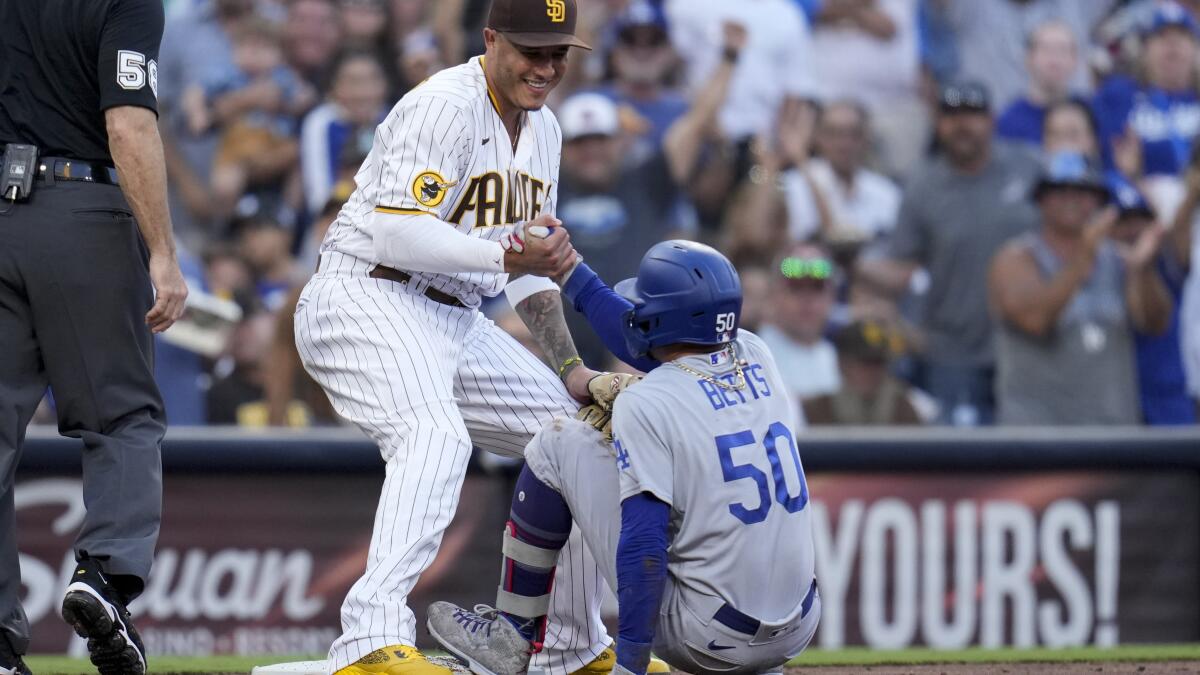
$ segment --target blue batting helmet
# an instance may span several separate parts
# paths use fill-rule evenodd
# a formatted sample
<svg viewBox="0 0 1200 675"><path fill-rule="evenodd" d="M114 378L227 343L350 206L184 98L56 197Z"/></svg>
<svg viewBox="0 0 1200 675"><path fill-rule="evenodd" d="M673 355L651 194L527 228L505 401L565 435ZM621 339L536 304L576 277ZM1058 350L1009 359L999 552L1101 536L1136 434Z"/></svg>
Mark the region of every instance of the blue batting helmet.
<svg viewBox="0 0 1200 675"><path fill-rule="evenodd" d="M742 303L742 292L737 271L727 258L709 246L685 240L670 240L654 245L642 258L637 277L620 281L614 290L634 304L624 318L624 334L629 351L636 357L646 356L651 348L678 343L717 346L736 338Z"/></svg>

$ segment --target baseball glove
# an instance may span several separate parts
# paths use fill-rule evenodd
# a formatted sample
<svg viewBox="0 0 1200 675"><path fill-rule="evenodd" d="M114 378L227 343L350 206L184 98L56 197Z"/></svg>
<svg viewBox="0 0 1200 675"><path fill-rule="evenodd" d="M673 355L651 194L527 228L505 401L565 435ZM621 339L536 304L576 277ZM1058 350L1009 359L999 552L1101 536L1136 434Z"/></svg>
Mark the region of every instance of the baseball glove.
<svg viewBox="0 0 1200 675"><path fill-rule="evenodd" d="M576 419L582 421L597 430L604 438L606 442L612 443L612 428L611 411L604 409L597 404L590 404L580 409L576 415Z"/></svg>
<svg viewBox="0 0 1200 675"><path fill-rule="evenodd" d="M588 389L596 405L605 411L611 411L613 404L620 393L630 386L641 380L644 376L621 373L606 372L595 376L588 381Z"/></svg>

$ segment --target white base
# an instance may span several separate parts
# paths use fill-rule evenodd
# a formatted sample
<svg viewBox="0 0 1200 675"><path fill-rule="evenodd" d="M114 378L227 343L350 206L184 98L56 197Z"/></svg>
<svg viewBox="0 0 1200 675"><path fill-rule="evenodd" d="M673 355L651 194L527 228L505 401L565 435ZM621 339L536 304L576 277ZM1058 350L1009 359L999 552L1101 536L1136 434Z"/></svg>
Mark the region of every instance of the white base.
<svg viewBox="0 0 1200 675"><path fill-rule="evenodd" d="M324 660L290 662L254 667L250 675L326 675L328 671L328 662Z"/></svg>

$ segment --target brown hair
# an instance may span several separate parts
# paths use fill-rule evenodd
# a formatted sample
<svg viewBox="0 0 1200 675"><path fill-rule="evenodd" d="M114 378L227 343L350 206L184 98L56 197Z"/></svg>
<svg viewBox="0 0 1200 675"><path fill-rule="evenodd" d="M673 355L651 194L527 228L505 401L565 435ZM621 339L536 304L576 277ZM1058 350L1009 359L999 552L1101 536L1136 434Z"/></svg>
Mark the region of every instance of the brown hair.
<svg viewBox="0 0 1200 675"><path fill-rule="evenodd" d="M276 24L262 17L256 15L245 18L234 25L230 31L230 42L234 45L252 41L261 41L277 45L281 45L281 31Z"/></svg>

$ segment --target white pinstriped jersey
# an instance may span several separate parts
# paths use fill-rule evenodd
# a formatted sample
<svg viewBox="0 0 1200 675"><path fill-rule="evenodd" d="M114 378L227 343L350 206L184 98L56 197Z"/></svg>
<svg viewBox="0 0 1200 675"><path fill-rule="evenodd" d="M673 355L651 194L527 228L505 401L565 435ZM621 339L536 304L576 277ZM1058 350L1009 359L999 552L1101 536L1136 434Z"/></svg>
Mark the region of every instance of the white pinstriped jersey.
<svg viewBox="0 0 1200 675"><path fill-rule="evenodd" d="M331 227L322 249L338 251L377 264L368 217L373 210L396 214L430 214L468 235L496 241L518 224L544 213L554 214L562 143L561 131L553 113L546 107L523 114L516 149L512 145L484 76L484 57L476 56L462 65L442 70L404 96L377 129L372 149L355 177L356 190ZM451 274L413 273L418 287L429 286L458 297L469 306L478 306L481 296L494 296L504 289L507 273L464 272Z"/></svg>

